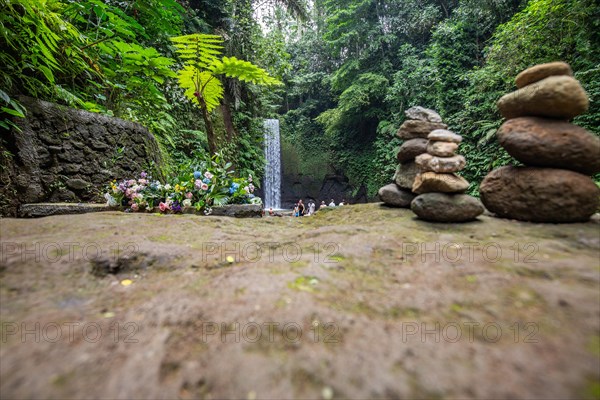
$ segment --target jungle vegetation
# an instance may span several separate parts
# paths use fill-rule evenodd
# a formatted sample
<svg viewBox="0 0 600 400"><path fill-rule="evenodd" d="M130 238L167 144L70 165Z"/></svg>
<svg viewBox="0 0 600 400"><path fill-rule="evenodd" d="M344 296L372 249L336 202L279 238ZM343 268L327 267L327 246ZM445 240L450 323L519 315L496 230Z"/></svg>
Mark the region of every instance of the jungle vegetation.
<svg viewBox="0 0 600 400"><path fill-rule="evenodd" d="M395 150L401 142L394 136L407 108L418 104L438 111L450 127L465 138L460 150L469 160L463 175L472 182L471 192L476 194L479 181L493 168L513 161L498 145L493 134L502 122L494 103L502 95L514 89L514 76L521 70L538 63L559 60L568 61L591 98L590 111L574 121L600 135L600 5L593 0L0 0L0 97L2 129L14 129L14 118L21 118L25 111L18 101L20 94L139 122L154 132L173 169L199 152L220 152L242 173L261 177L264 160L262 146L262 118L281 118L284 141L296 151L307 173L316 169L346 175L357 193L361 189L373 197L381 185L389 183L395 168Z"/></svg>

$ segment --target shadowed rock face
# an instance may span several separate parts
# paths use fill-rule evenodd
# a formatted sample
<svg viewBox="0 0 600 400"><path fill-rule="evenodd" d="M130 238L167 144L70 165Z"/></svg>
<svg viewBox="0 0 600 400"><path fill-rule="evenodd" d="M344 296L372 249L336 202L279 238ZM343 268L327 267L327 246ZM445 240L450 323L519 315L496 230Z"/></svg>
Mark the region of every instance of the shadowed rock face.
<svg viewBox="0 0 600 400"><path fill-rule="evenodd" d="M144 170L159 179L162 162L157 144L151 133L144 126L122 120L29 98L19 98L27 109L27 118L14 121L21 127L21 134L10 130L7 142L12 147L5 149L13 154L13 158L2 158L2 181L9 184L0 188L0 215L15 216L19 204L49 202L76 202L103 201L102 192L111 180L135 177Z"/></svg>
<svg viewBox="0 0 600 400"><path fill-rule="evenodd" d="M481 215L478 222L461 224L431 223L419 219L409 210L370 204L329 208L311 217L246 219L109 212L30 219L0 219L3 249L0 265L0 318L2 329L0 384L1 398L100 398L247 398L250 391L270 399L321 398L324 390L339 398L584 398L596 386L600 316L598 260L600 220L564 225L526 223ZM20 251L35 249L34 243L50 246L47 257ZM40 323L39 342L32 333L21 339L21 322L31 330ZM62 327L62 338L53 342L55 329L53 323ZM94 343L96 330L101 327L103 333ZM73 323L72 340L66 323ZM127 287L120 283L128 278L133 283ZM260 339L253 329L260 327Z"/></svg>
<svg viewBox="0 0 600 400"><path fill-rule="evenodd" d="M587 221L598 210L600 191L591 178L572 171L551 168L519 167L506 166L495 170L488 174L481 184L480 189L481 200L487 209L501 217L526 221L562 223Z"/></svg>

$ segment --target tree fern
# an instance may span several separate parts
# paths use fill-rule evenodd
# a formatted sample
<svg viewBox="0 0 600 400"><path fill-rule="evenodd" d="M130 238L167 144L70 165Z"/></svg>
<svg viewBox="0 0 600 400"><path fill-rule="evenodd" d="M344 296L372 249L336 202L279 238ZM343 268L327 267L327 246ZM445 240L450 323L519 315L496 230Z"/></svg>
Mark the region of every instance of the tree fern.
<svg viewBox="0 0 600 400"><path fill-rule="evenodd" d="M192 101L196 102L202 111L206 127L209 149L212 154L217 150L210 113L220 104L224 94L223 85L218 76L223 76L260 85L281 85L282 83L268 74L265 70L247 61L240 60L234 57L222 57L223 40L219 35L199 34L190 34L171 38L180 58L184 63L183 67L177 72L179 84L185 91L185 96Z"/></svg>

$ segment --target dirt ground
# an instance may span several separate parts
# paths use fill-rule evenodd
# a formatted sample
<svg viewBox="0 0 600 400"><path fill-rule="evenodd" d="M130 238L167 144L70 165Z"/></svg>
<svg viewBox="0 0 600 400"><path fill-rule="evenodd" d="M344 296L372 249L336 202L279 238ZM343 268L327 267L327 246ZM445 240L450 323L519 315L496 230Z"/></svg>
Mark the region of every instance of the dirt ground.
<svg viewBox="0 0 600 400"><path fill-rule="evenodd" d="M297 398L600 398L600 216L585 224L531 224L483 216L476 222L465 224L435 224L417 220L411 212L371 204L339 207L302 218L229 219L225 217L167 216L110 212L34 219L1 219L0 294L0 398L25 398L207 398L274 399Z"/></svg>

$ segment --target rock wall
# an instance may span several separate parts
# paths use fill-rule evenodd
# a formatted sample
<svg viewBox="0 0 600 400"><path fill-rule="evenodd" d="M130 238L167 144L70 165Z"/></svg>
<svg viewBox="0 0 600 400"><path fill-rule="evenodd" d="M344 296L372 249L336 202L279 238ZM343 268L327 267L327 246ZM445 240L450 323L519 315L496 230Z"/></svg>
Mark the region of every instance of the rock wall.
<svg viewBox="0 0 600 400"><path fill-rule="evenodd" d="M103 202L103 191L110 180L134 177L144 170L157 178L161 177L162 160L156 140L146 128L138 124L102 115L74 109L30 98L19 98L27 109L27 119L14 119L22 131L4 131L0 145L0 216L16 216L19 204L46 202Z"/></svg>

